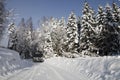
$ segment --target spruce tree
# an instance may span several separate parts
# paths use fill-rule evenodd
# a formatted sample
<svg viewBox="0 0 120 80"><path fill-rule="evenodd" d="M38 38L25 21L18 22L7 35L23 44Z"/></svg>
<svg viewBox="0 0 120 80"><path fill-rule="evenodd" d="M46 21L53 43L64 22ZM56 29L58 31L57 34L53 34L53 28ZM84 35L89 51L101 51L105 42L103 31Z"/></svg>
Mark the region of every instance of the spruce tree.
<svg viewBox="0 0 120 80"><path fill-rule="evenodd" d="M32 39L33 26L32 18L31 17L26 21L26 25L29 38Z"/></svg>
<svg viewBox="0 0 120 80"><path fill-rule="evenodd" d="M80 51L81 55L85 55L94 56L96 55L98 50L95 46L94 44L96 39L96 24L94 16L94 12L92 8L91 8L87 2L85 2L83 10L83 15L82 16L81 23L80 38Z"/></svg>
<svg viewBox="0 0 120 80"><path fill-rule="evenodd" d="M74 53L78 53L77 49L78 51L78 33L77 20L76 16L72 11L68 18L67 29L66 27L67 34L66 47L67 48L66 51L69 52Z"/></svg>
<svg viewBox="0 0 120 80"><path fill-rule="evenodd" d="M32 18L30 17L26 22L25 37L26 35L26 46L28 47L26 47L29 54L32 55L31 51L32 53L32 45L31 47L32 43L33 37L32 39L33 26Z"/></svg>
<svg viewBox="0 0 120 80"><path fill-rule="evenodd" d="M120 9L118 5L114 2L113 1L112 7L113 11L112 9L113 15L114 25L116 25L120 26Z"/></svg>
<svg viewBox="0 0 120 80"><path fill-rule="evenodd" d="M81 17L78 17L77 25L78 27L78 54L80 51L80 36L81 24Z"/></svg>
<svg viewBox="0 0 120 80"><path fill-rule="evenodd" d="M63 56L64 49L63 51L64 48L63 48L66 31L65 33L65 21L63 17L62 19L54 21L56 22L52 24L54 24L55 25L51 26L54 28L53 29L51 33L52 45L54 52L57 56ZM54 27L53 26L57 26L55 27Z"/></svg>
<svg viewBox="0 0 120 80"><path fill-rule="evenodd" d="M54 22L54 18L45 18L41 24L42 29L42 33L44 37L44 44L45 42L44 47L45 57L47 58L48 57L52 57L54 53L54 51L52 45L51 33L52 31L52 23Z"/></svg>
<svg viewBox="0 0 120 80"><path fill-rule="evenodd" d="M105 12L103 16L101 16L101 21L100 21L97 23L102 26L98 26L101 27L101 31L97 38L97 44L96 45L99 49L99 55L103 55L101 56L106 55L112 55L120 53L119 52L119 36L118 38L119 34L119 30L118 26L115 26L114 23L114 19L112 9L110 5L108 3L105 8L105 11L103 12Z"/></svg>
<svg viewBox="0 0 120 80"><path fill-rule="evenodd" d="M17 46L17 51L20 53L21 57L21 58L25 58L26 47L25 42L26 42L25 39L26 38L25 33L25 27L26 27L24 18L22 18L18 26L17 33L17 39L18 37Z"/></svg>
<svg viewBox="0 0 120 80"><path fill-rule="evenodd" d="M30 41L29 37L29 33L28 28L25 22L24 18L22 18L20 24L19 23L19 28L17 30L17 39L18 37L17 42L18 42L17 45L17 50L20 54L22 59L23 58L30 58L31 56L29 49L30 51L30 46L29 39Z"/></svg>
<svg viewBox="0 0 120 80"><path fill-rule="evenodd" d="M116 29L116 32L118 36L118 41L119 41L117 45L119 45L118 47L120 47L120 11L120 6L118 6L114 1L112 6L113 10L113 25ZM118 53L120 54L120 48L119 49ZM118 49L119 48L117 48L117 49Z"/></svg>
<svg viewBox="0 0 120 80"><path fill-rule="evenodd" d="M96 27L96 31L98 35L100 34L105 22L105 13L102 6L100 6L98 7L98 11L95 21L96 19L96 25L97 23Z"/></svg>
<svg viewBox="0 0 120 80"><path fill-rule="evenodd" d="M106 38L102 35L103 33L103 31L105 28L106 14L102 6L99 6L98 8L98 12L96 18L96 30L97 34L96 38L95 45L98 49L98 53L96 54L101 55L105 55L103 53L103 49L102 48L104 47L102 47L104 43L104 38Z"/></svg>
<svg viewBox="0 0 120 80"><path fill-rule="evenodd" d="M106 27L105 30L102 32L105 34L106 40L108 42L104 42L105 44L104 43L105 47L103 50L104 50L104 55L110 55L119 53L119 45L118 34L119 34L117 30L118 30L118 26L114 26L114 20L112 15L112 13L113 15L112 10L109 4L107 4L106 7L106 19L105 23L106 21L105 26Z"/></svg>
<svg viewBox="0 0 120 80"><path fill-rule="evenodd" d="M13 23L9 25L9 30L8 28L9 35L8 48L15 50L16 50L17 40L17 38L16 27L14 23Z"/></svg>

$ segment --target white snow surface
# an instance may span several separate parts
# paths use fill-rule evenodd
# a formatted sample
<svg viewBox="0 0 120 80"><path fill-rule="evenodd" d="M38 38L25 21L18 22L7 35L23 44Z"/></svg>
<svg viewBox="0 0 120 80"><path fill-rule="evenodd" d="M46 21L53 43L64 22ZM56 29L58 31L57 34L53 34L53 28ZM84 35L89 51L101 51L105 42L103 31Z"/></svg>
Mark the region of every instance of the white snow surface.
<svg viewBox="0 0 120 80"><path fill-rule="evenodd" d="M19 54L17 52L1 48L0 49L0 80L120 80L120 57L91 57L81 58L83 57L71 59L71 58L54 57L46 60L42 63L34 63L29 60L28 61L24 60L22 60L19 58Z"/></svg>
<svg viewBox="0 0 120 80"><path fill-rule="evenodd" d="M47 60L48 63L54 66L58 67L62 69L70 72L71 73L78 74L80 78L81 77L86 77L90 79L81 79L84 80L120 80L120 59L119 55L118 57L113 57L107 56L109 57L94 57L78 58L73 59L63 58L54 58ZM85 75L82 75L83 74Z"/></svg>
<svg viewBox="0 0 120 80"><path fill-rule="evenodd" d="M19 56L19 53L16 52L8 49L2 48L0 48L0 80L1 80L1 77L7 75L9 75L21 69L32 66L33 64L30 62L25 60L21 60Z"/></svg>

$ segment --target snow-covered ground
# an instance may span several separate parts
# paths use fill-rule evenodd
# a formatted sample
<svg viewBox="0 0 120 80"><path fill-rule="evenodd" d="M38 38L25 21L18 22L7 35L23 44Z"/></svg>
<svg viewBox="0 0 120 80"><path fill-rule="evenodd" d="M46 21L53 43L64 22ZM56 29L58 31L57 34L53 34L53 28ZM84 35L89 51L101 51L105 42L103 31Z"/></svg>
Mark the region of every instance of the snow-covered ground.
<svg viewBox="0 0 120 80"><path fill-rule="evenodd" d="M45 60L43 63L34 63L30 61L22 60L19 57L18 53L10 50L0 48L0 80L120 80L120 57L97 57L77 58L73 59L67 58L56 57Z"/></svg>
<svg viewBox="0 0 120 80"><path fill-rule="evenodd" d="M85 74L84 76L86 76L90 78L90 79L87 80L120 80L120 57L96 57L78 58L74 59L62 58L58 57L60 58L54 58L47 60L47 64L48 63L51 65L58 67L62 69L70 72L75 74L77 73L78 75Z"/></svg>
<svg viewBox="0 0 120 80"><path fill-rule="evenodd" d="M25 60L21 60L18 53L14 51L2 48L0 48L0 80L1 80L1 78L7 75L10 75L17 71L27 67L31 67L33 64L30 62Z"/></svg>

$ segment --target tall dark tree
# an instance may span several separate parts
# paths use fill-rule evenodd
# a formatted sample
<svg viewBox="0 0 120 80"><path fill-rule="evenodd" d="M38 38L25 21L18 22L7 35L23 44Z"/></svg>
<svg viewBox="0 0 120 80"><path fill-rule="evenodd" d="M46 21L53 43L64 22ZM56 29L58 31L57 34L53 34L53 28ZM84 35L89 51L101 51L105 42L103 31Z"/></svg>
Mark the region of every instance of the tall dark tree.
<svg viewBox="0 0 120 80"><path fill-rule="evenodd" d="M100 28L101 28L100 32L101 31L97 38L98 45L97 43L96 45L99 49L99 55L103 55L101 56L106 55L120 54L118 53L120 52L119 45L120 47L119 40L119 30L118 26L115 25L115 23L112 10L111 6L108 4L107 4L105 8L105 10L103 16L101 16L101 21L99 21L99 24L98 22ZM100 11L100 8L99 9ZM102 9L101 10L102 12Z"/></svg>
<svg viewBox="0 0 120 80"><path fill-rule="evenodd" d="M113 15L114 25L119 25L120 27L120 9L118 5L114 2L113 1L112 7L113 11L112 9Z"/></svg>
<svg viewBox="0 0 120 80"><path fill-rule="evenodd" d="M99 55L103 55L102 51L103 53L103 48L102 50L103 46L102 48L104 41L103 39L105 38L103 35L103 31L105 28L106 14L102 6L99 6L98 8L98 12L96 18L96 25L97 23L96 27L97 37L96 35L96 39L95 43L96 41L95 45L98 49L99 50L97 54Z"/></svg>
<svg viewBox="0 0 120 80"><path fill-rule="evenodd" d="M108 3L106 6L106 19L105 23L106 21L105 27L106 25L106 31L104 31L107 35L108 33L108 36L106 35L107 42L109 42L109 44L105 44L106 46L106 48L104 50L104 54L107 55L112 55L119 54L120 52L120 47L119 49L120 46L119 41L118 37L119 39L119 33L120 29L117 27L119 26L114 23L115 19L115 17L113 17L113 14L112 9Z"/></svg>
<svg viewBox="0 0 120 80"><path fill-rule="evenodd" d="M81 24L81 17L78 17L77 25L78 27L78 52L80 52L80 36Z"/></svg>
<svg viewBox="0 0 120 80"><path fill-rule="evenodd" d="M113 27L117 28L116 29L116 33L118 34L119 43L118 43L120 46L120 6L118 6L114 1L112 6L113 10ZM120 51L117 52L120 53ZM119 48L119 50L120 50L120 49Z"/></svg>
<svg viewBox="0 0 120 80"><path fill-rule="evenodd" d="M6 18L6 12L7 10L5 8L5 0L0 0L0 41L2 38L2 36L4 32L5 28L6 24L5 26Z"/></svg>

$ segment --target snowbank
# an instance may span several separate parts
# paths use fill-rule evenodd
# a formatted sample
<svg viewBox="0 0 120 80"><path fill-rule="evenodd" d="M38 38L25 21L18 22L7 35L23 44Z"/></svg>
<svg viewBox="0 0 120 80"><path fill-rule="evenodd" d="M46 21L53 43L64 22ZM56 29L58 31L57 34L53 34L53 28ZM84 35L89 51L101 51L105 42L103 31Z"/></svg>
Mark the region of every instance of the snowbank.
<svg viewBox="0 0 120 80"><path fill-rule="evenodd" d="M2 48L0 48L0 76L4 76L17 71L23 68L27 67L32 66L32 63L29 62L24 60L21 60L18 53L14 51Z"/></svg>
<svg viewBox="0 0 120 80"><path fill-rule="evenodd" d="M46 60L46 62L50 64L51 65L53 65L60 68L71 72L79 75L79 74L83 72L87 74L88 77L90 77L90 80L120 80L120 58L118 57L95 57L89 58L91 57L83 58L79 58L73 59L63 58L57 57L59 58L54 58Z"/></svg>

